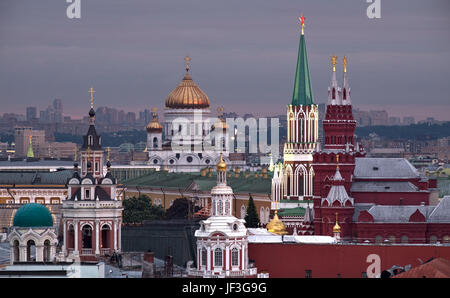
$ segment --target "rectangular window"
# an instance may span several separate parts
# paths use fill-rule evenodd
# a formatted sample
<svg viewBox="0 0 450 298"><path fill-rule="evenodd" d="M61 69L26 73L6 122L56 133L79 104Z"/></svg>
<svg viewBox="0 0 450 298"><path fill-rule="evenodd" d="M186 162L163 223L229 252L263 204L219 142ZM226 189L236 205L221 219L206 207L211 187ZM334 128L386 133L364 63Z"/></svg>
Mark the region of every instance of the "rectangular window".
<svg viewBox="0 0 450 298"><path fill-rule="evenodd" d="M208 265L207 264L207 252L205 248L203 248L202 251L201 265L204 266Z"/></svg>
<svg viewBox="0 0 450 298"><path fill-rule="evenodd" d="M218 248L216 250L215 248L214 255L214 266L217 267L222 267L222 249Z"/></svg>
<svg viewBox="0 0 450 298"><path fill-rule="evenodd" d="M239 252L237 248L233 248L232 251L232 266L239 266Z"/></svg>
<svg viewBox="0 0 450 298"><path fill-rule="evenodd" d="M90 200L90 191L91 190L87 189L85 191L85 200Z"/></svg>

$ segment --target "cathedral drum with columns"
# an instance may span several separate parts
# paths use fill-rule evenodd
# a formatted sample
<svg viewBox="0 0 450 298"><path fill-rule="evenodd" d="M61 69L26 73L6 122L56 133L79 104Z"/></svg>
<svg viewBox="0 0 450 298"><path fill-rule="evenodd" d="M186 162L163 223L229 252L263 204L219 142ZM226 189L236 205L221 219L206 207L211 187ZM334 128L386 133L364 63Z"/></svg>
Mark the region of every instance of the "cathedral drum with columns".
<svg viewBox="0 0 450 298"><path fill-rule="evenodd" d="M164 124L160 123L155 109L153 109L153 117L146 127L147 133L147 148L150 164L172 172L197 172L218 162L219 154L222 153L224 161L229 162L228 137L225 121L220 114L218 118L211 118L210 101L206 93L191 79L189 62L192 58L186 57L186 73L180 84L166 97L164 115Z"/></svg>
<svg viewBox="0 0 450 298"><path fill-rule="evenodd" d="M247 229L244 225L245 221L232 216L233 194L232 188L226 184L226 164L220 156L217 166L217 185L211 189L212 207L212 216L207 219L200 222L200 229L195 232L195 236L197 239L197 253L196 268L188 268L188 275L192 277L256 277L257 273L257 268L249 268L248 253L248 234Z"/></svg>

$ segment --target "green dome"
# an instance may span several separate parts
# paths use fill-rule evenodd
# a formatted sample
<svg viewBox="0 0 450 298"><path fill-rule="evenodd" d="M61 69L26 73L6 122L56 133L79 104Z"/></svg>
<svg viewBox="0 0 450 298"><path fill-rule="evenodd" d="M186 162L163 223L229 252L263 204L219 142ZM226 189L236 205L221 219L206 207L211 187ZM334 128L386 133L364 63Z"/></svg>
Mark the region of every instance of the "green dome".
<svg viewBox="0 0 450 298"><path fill-rule="evenodd" d="M53 226L53 219L51 214L49 210L44 206L40 204L34 203L28 203L19 208L16 212L14 216L13 222L13 226L18 227L48 227Z"/></svg>

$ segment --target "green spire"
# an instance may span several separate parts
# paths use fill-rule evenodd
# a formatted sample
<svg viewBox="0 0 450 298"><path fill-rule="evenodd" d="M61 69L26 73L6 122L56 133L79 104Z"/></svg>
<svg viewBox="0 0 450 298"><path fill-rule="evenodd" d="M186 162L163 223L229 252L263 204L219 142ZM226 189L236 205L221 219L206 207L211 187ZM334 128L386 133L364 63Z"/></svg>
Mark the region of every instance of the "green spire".
<svg viewBox="0 0 450 298"><path fill-rule="evenodd" d="M27 158L34 158L34 154L32 146L31 137L31 136L30 134L29 140L29 144L27 154Z"/></svg>
<svg viewBox="0 0 450 298"><path fill-rule="evenodd" d="M309 72L307 56L304 34L302 34L300 39L297 64L295 77L294 84L294 88L292 100L291 104L296 106L301 105L310 105L314 104L313 100L313 96Z"/></svg>

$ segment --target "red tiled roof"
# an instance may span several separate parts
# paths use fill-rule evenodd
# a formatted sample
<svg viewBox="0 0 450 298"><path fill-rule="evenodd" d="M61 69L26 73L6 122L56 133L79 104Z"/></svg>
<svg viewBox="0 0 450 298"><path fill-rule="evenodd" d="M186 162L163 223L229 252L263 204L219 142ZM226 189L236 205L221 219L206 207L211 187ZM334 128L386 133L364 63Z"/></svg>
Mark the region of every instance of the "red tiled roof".
<svg viewBox="0 0 450 298"><path fill-rule="evenodd" d="M400 274L393 277L396 278L425 278L423 277L430 278L450 278L450 260L442 258L436 258L429 262L418 266Z"/></svg>

